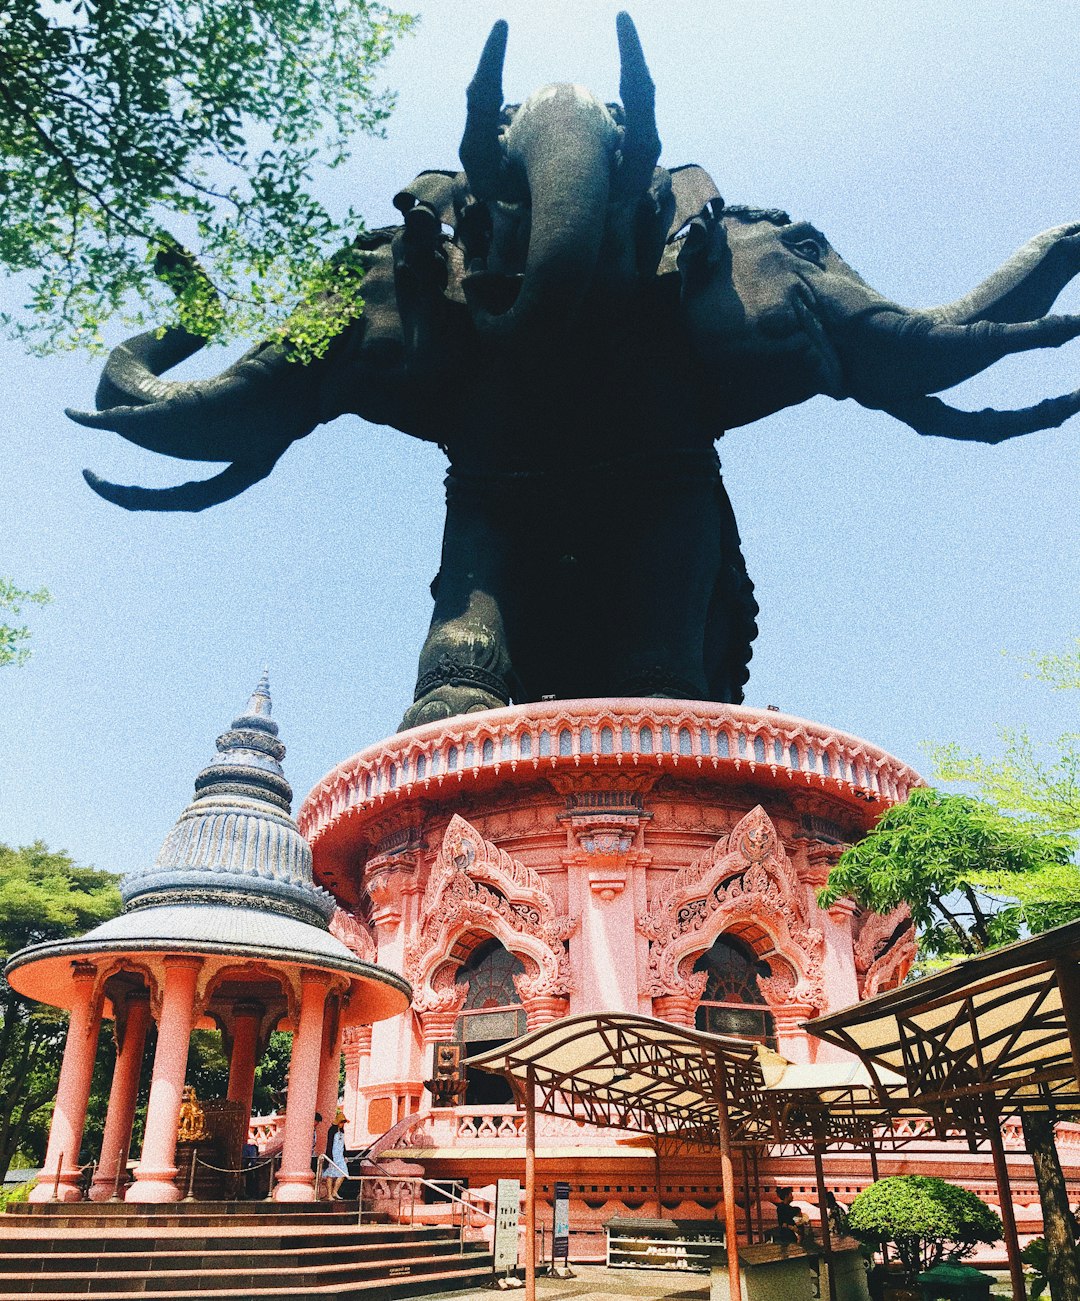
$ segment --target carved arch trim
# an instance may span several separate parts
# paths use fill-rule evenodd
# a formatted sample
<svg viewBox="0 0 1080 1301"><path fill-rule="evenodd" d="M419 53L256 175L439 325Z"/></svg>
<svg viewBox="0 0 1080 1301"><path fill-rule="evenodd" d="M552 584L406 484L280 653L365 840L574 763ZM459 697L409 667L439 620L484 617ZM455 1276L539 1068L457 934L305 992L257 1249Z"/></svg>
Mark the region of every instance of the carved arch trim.
<svg viewBox="0 0 1080 1301"><path fill-rule="evenodd" d="M887 914L868 913L859 932L854 951L861 997L865 999L896 987L904 980L914 963L916 950L914 926L907 905L901 905Z"/></svg>
<svg viewBox="0 0 1080 1301"><path fill-rule="evenodd" d="M453 950L473 932L494 937L525 964L526 972L514 981L522 1001L540 996L567 997L572 986L566 941L576 929L578 919L556 914L554 902L538 874L483 838L466 820L456 814L450 821L430 874L417 927L405 950L405 975L413 986L415 1011L448 1011L463 1004L468 989L453 980L463 956Z"/></svg>
<svg viewBox="0 0 1080 1301"><path fill-rule="evenodd" d="M781 843L774 824L760 805L744 816L728 836L721 838L694 862L681 869L662 890L638 928L650 940L646 992L653 997L678 996L700 999L707 980L706 972L692 972L693 961L722 934L730 933L749 942L760 957L773 963L773 974L760 982L768 1007L781 1010L789 1004L824 1009L824 937L821 931L808 925L801 901L798 876Z"/></svg>

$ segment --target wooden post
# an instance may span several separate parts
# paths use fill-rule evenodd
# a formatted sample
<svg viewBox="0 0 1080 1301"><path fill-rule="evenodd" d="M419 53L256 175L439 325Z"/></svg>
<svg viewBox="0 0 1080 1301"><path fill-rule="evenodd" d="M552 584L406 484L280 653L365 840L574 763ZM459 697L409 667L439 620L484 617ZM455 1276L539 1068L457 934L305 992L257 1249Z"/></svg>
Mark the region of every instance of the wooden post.
<svg viewBox="0 0 1080 1301"><path fill-rule="evenodd" d="M1014 1301L1026 1301L1026 1287L1010 1187L1010 1183L1000 1124L1000 1111L992 1094L985 1101L983 1110L993 1160L1012 1290Z"/></svg>
<svg viewBox="0 0 1080 1301"><path fill-rule="evenodd" d="M759 1165L759 1153L754 1147L752 1154L755 1206L755 1215L758 1240L764 1242L765 1236Z"/></svg>
<svg viewBox="0 0 1080 1301"><path fill-rule="evenodd" d="M820 1269L824 1271L827 1280L829 1301L835 1301L835 1286L832 1265L831 1227L829 1221L827 1192L825 1183L822 1158L822 1149L825 1140L824 1125L820 1116L815 1116L813 1123L813 1142L815 1173L822 1243L822 1253ZM824 1298L825 1290L819 1286L819 1295Z"/></svg>
<svg viewBox="0 0 1080 1301"><path fill-rule="evenodd" d="M872 1123L867 1128L867 1143L873 1182L877 1183L880 1178L878 1158L873 1132ZM882 1239L881 1252L883 1265L888 1269L889 1263L888 1244Z"/></svg>
<svg viewBox="0 0 1080 1301"><path fill-rule="evenodd" d="M1064 960L1054 964L1060 999L1070 1043L1074 1070L1079 1088L1080 1086L1080 967L1076 960Z"/></svg>
<svg viewBox="0 0 1080 1301"><path fill-rule="evenodd" d="M725 1216L725 1237L727 1253L730 1301L741 1301L741 1271L738 1253L736 1213L734 1195L734 1180L729 1117L727 1101L727 1079L723 1059L719 1058L717 1064L717 1078L716 1101L720 1133L722 1186Z"/></svg>
<svg viewBox="0 0 1080 1301"><path fill-rule="evenodd" d="M535 1192L535 1153L536 1141L535 1098L535 1067L528 1065L526 1075L526 1107L525 1216L525 1301L535 1301L536 1295Z"/></svg>
<svg viewBox="0 0 1080 1301"><path fill-rule="evenodd" d="M753 1242L753 1232L751 1220L750 1197L750 1178L748 1150L744 1147L741 1151L743 1181L745 1237L748 1244Z"/></svg>

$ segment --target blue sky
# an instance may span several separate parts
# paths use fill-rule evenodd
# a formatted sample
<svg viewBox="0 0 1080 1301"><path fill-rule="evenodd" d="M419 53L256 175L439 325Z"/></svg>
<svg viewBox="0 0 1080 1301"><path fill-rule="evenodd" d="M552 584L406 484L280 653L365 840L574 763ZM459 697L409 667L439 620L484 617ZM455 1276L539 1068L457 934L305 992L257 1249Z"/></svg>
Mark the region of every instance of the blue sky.
<svg viewBox="0 0 1080 1301"><path fill-rule="evenodd" d="M196 517L125 514L92 496L78 473L85 465L118 482L171 483L190 476L186 468L65 420L64 405L88 406L101 362L88 357L29 358L5 343L4 474L0 489L0 571L23 586L48 585L56 604L33 614L35 656L25 669L0 672L0 840L19 844L38 837L88 863L124 871L146 864L192 792L192 780L267 662L291 780L299 798L335 763L393 730L410 699L441 536L443 460L438 450L346 417L291 448L271 477L236 500ZM663 162L706 165L729 201L781 207L816 223L870 283L900 301L918 307L959 297L1039 230L1080 217L1077 177L1080 7L1053 0L974 0L970 3L735 0L682 4L641 0L632 7L656 83ZM922 438L884 415L821 399L726 436L718 447L762 610L747 703L773 704L868 738L919 767L927 739L992 749L996 725L1028 725L1038 737L1064 731L1063 698L1023 679L1021 667L1001 653L1064 646L1078 630L1080 420L994 448ZM320 182L331 202L355 202L373 225L392 222L391 195L423 168L455 166L467 83L491 21L511 21L504 91L511 101L552 80L580 81L608 99L618 94L613 3L429 3L385 73L401 95L386 141L359 141L352 165ZM1008 360L949 395L960 406L1022 406L1080 385L1080 344ZM1069 287L1057 310L1080 312L1080 288Z"/></svg>

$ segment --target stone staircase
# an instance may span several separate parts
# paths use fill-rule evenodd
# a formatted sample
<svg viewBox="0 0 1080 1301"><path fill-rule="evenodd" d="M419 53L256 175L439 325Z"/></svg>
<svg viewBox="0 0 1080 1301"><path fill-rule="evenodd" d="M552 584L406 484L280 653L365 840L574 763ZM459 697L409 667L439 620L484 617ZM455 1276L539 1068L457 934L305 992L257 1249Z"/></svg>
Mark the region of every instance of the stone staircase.
<svg viewBox="0 0 1080 1301"><path fill-rule="evenodd" d="M137 1207L119 1203L40 1204L20 1207L0 1217L0 1297L33 1298L37 1301L68 1301L84 1294L100 1301L130 1301L133 1294L151 1294L160 1301L194 1297L201 1301L305 1301L328 1297L382 1301L480 1286L490 1280L493 1260L483 1243L460 1243L458 1229L368 1222L358 1226L357 1203L191 1203Z"/></svg>

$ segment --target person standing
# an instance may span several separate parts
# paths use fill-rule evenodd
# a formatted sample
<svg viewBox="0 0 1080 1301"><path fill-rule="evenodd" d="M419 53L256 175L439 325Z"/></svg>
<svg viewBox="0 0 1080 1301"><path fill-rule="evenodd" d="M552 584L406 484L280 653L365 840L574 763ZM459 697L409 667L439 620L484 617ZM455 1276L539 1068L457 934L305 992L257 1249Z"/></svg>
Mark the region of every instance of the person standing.
<svg viewBox="0 0 1080 1301"><path fill-rule="evenodd" d="M343 1112L339 1109L328 1131L325 1150L326 1161L327 1197L332 1200L341 1200L340 1189L348 1174L345 1151L344 1126L346 1118Z"/></svg>

